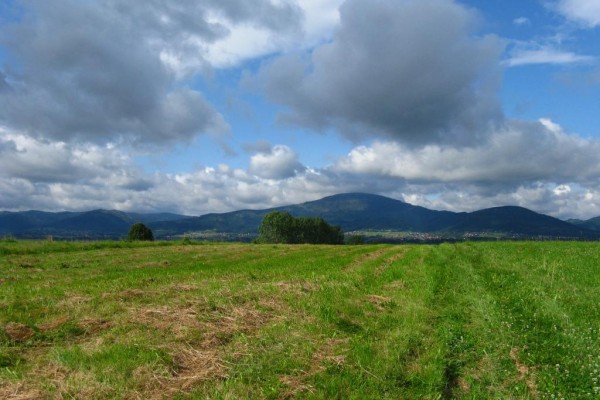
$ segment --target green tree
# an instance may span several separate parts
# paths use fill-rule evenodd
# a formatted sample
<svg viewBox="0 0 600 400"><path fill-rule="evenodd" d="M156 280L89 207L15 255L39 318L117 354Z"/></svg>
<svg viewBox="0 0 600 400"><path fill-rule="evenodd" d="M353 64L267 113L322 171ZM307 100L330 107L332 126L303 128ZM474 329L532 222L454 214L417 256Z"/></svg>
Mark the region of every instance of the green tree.
<svg viewBox="0 0 600 400"><path fill-rule="evenodd" d="M302 243L311 244L342 244L345 236L339 227L329 225L324 219L316 217L304 217L294 218L288 213L274 211L265 216L259 228L259 237L257 241L260 243L275 243L298 244Z"/></svg>
<svg viewBox="0 0 600 400"><path fill-rule="evenodd" d="M365 240L364 236L356 234L352 234L347 237L346 243L350 245L360 245L365 244Z"/></svg>
<svg viewBox="0 0 600 400"><path fill-rule="evenodd" d="M294 243L294 218L288 213L276 211L267 214L263 219L259 228L259 242L266 243Z"/></svg>
<svg viewBox="0 0 600 400"><path fill-rule="evenodd" d="M153 241L154 237L151 229L142 223L134 223L131 227L128 233L128 240L135 241Z"/></svg>

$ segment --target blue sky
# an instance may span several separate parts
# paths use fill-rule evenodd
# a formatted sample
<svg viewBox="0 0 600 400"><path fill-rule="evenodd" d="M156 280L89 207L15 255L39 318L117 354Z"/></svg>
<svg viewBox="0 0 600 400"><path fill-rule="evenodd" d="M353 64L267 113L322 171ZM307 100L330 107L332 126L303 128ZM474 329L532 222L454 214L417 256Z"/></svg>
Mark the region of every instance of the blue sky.
<svg viewBox="0 0 600 400"><path fill-rule="evenodd" d="M460 1L446 0L211 0L177 2L108 0L38 2L29 0L14 0L0 4L0 210L83 210L99 208L146 212L170 211L193 215L247 208L261 208L318 199L336 193L361 191L381 194L434 209L466 211L501 205L518 205L561 218L588 218L600 215L600 71L600 3L593 0Z"/></svg>

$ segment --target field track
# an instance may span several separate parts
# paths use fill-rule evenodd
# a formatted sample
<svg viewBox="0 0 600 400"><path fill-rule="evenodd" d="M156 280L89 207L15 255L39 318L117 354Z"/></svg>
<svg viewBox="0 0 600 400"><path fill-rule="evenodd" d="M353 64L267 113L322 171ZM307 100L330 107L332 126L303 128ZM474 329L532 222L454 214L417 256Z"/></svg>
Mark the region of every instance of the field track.
<svg viewBox="0 0 600 400"><path fill-rule="evenodd" d="M369 399L600 399L600 244L590 242L513 242L391 246L387 245L337 246L170 243L138 244L117 242L81 243L0 242L0 399L261 399L317 398Z"/></svg>

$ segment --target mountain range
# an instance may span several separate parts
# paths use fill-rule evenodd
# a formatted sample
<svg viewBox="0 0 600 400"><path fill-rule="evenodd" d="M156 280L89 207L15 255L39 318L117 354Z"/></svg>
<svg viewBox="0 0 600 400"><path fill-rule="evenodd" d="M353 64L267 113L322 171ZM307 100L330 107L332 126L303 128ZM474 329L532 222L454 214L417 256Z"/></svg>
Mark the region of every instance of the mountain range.
<svg viewBox="0 0 600 400"><path fill-rule="evenodd" d="M491 208L468 213L464 212L437 211L378 195L360 193L337 194L318 200L294 205L258 210L243 210L225 213L216 213L193 217L168 213L156 214L140 214L117 211L99 210L84 212L63 212L55 213L36 211L14 212L0 212L0 235L11 235L16 237L37 238L52 235L57 238L102 239L125 237L130 226L136 222L143 222L153 230L156 238L165 239L181 237L185 235L226 239L250 239L256 235L260 223L265 215L272 211L288 212L294 216L322 217L330 224L339 226L346 232L410 232L415 235L435 235L439 237L484 236L527 238L595 239L600 237L600 218L586 221L574 220L564 221L520 207L510 206Z"/></svg>

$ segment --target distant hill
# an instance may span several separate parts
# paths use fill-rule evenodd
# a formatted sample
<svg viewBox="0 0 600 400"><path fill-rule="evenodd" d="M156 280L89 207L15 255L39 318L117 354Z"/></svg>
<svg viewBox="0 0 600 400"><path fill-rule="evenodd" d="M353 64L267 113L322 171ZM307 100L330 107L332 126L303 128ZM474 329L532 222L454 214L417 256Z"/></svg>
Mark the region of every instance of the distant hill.
<svg viewBox="0 0 600 400"><path fill-rule="evenodd" d="M525 208L513 206L506 206L486 209L462 215L459 223L448 228L448 230L456 232L501 232L505 233L538 236L565 237L577 237L589 234L586 230L563 221L546 215L536 213Z"/></svg>
<svg viewBox="0 0 600 400"><path fill-rule="evenodd" d="M438 231L453 223L457 223L459 214L445 211L435 211L382 196L360 193L332 195L319 200L299 204L259 210L243 210L219 214L209 214L198 217L183 219L178 221L154 223L150 226L162 235L177 235L187 232L212 230L239 234L244 233L256 233L260 223L266 214L273 211L289 212L292 216L323 217L329 224L338 225L345 231L373 230L420 231L418 232Z"/></svg>
<svg viewBox="0 0 600 400"><path fill-rule="evenodd" d="M49 213L34 211L16 213L0 212L0 233L26 237L49 235L68 238L117 238L125 236L130 226L135 222L145 222L153 231L156 238L170 238L192 233L209 232L237 237L241 235L254 236L264 216L271 211L288 212L294 216L322 217L330 224L340 226L345 232L360 231L399 231L423 234L460 235L471 233L491 233L509 237L594 238L600 236L598 232L520 207L509 206L492 208L469 213L460 213L432 210L382 196L362 193L350 193L331 196L318 200L299 204L260 210L243 210L218 214L214 213L196 217L189 217L173 214L135 214L116 211L97 210L80 213Z"/></svg>
<svg viewBox="0 0 600 400"><path fill-rule="evenodd" d="M595 233L552 217L536 213L527 209L513 206L492 208L469 213L459 213L432 210L382 196L362 193L349 193L336 195L305 203L262 210L244 210L220 214L212 214L170 222L161 222L150 225L162 236L180 235L188 232L213 231L239 234L256 232L263 217L271 211L279 211L288 212L294 216L320 216L331 224L340 226L345 232L370 230L377 231L405 231L425 233L463 234L473 232L499 233L508 236L516 235L531 237L544 236L560 238L584 238L595 237Z"/></svg>
<svg viewBox="0 0 600 400"><path fill-rule="evenodd" d="M583 220L573 219L567 221L567 222L582 228L595 231L600 231L600 215L599 217L595 217L587 220Z"/></svg>
<svg viewBox="0 0 600 400"><path fill-rule="evenodd" d="M166 213L152 214L127 213L118 211L98 210L83 212L63 212L55 213L35 211L15 212L0 212L0 235L13 235L19 237L41 237L52 235L58 238L120 238L126 235L131 225L136 222L142 222L146 224L162 221L174 221L180 219L187 218L187 216Z"/></svg>

